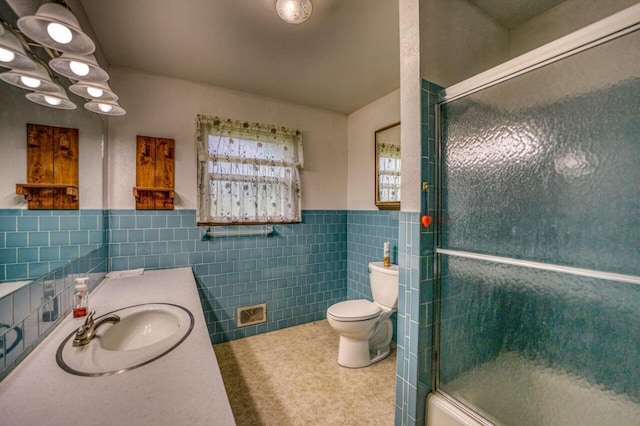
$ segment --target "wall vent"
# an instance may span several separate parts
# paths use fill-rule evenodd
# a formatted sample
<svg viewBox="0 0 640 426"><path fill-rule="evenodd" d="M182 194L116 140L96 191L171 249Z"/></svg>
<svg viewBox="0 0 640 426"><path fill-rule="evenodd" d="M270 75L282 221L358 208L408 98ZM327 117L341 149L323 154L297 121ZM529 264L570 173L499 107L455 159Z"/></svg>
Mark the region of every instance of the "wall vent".
<svg viewBox="0 0 640 426"><path fill-rule="evenodd" d="M242 327L256 324L266 322L266 304L260 304L246 307L242 307L237 309L237 326Z"/></svg>

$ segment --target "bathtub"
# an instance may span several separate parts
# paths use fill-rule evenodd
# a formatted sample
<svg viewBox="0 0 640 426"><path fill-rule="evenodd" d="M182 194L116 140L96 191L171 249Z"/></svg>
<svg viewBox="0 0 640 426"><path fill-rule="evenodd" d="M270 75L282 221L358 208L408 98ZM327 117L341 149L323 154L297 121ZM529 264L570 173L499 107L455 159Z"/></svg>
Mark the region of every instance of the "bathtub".
<svg viewBox="0 0 640 426"><path fill-rule="evenodd" d="M493 416L492 423L498 425L542 425L546 426L595 425L636 426L640 424L640 405L629 399L628 395L620 394L590 384L583 378L540 365L512 352L500 354L496 359L480 365L447 384L446 389L448 393L475 402L489 413L499 413L499 418ZM426 422L428 426L477 426L490 423L483 423L469 416L443 396L437 393L428 395Z"/></svg>
<svg viewBox="0 0 640 426"><path fill-rule="evenodd" d="M484 426L472 418L460 409L437 393L430 393L427 398L427 409L426 424L429 426Z"/></svg>

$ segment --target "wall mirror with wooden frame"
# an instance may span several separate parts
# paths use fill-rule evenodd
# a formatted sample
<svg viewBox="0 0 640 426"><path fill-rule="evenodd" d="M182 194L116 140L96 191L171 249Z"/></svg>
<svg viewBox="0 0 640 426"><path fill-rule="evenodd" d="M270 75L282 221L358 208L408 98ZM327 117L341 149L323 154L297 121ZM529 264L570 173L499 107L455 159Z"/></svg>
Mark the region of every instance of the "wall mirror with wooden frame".
<svg viewBox="0 0 640 426"><path fill-rule="evenodd" d="M399 210L401 199L401 161L400 138L400 123L396 123L378 130L375 133L375 205L381 210Z"/></svg>

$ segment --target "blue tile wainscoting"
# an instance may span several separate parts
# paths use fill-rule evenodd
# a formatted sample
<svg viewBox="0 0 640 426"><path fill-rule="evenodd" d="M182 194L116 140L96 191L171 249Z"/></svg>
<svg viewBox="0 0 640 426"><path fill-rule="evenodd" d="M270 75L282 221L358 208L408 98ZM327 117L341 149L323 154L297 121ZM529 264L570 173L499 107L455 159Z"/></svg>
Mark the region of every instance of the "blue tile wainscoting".
<svg viewBox="0 0 640 426"><path fill-rule="evenodd" d="M36 279L64 265L97 249L106 243L105 222L102 210L85 209L81 210L46 210L0 209L0 282Z"/></svg>
<svg viewBox="0 0 640 426"><path fill-rule="evenodd" d="M192 266L199 284L212 342L216 343L296 325L324 318L329 305L346 299L361 298L371 299L367 263L381 259L383 243L388 240L392 248L392 261L397 264L398 212L358 211L303 211L303 223L294 225L275 225L276 235L270 236L214 238L208 241L201 241L205 230L195 227L195 210L157 211L111 210L109 216L111 269L118 270L141 268L151 269ZM236 324L237 307L267 303L267 322L259 325L238 328Z"/></svg>
<svg viewBox="0 0 640 426"><path fill-rule="evenodd" d="M269 236L215 237L203 241L204 228L196 227L195 210L158 211L109 210L109 251L111 270L122 270L139 268L154 269L191 266L196 277L212 343L217 343L323 319L330 305L346 299L347 237L347 212L343 210L304 210L301 224L274 225L275 233ZM267 322L238 328L236 320L238 307L267 304Z"/></svg>
<svg viewBox="0 0 640 426"><path fill-rule="evenodd" d="M61 321L72 310L72 300L75 278L86 275L90 278L87 282L89 291L93 290L103 279L107 270L108 258L108 250L106 244L101 247L23 286L0 299L0 381L4 379Z"/></svg>

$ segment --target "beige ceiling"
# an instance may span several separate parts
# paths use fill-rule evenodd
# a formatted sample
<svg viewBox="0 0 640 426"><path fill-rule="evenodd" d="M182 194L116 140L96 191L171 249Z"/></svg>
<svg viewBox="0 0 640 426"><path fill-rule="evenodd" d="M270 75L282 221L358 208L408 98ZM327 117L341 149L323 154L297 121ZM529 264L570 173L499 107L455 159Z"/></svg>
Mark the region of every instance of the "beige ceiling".
<svg viewBox="0 0 640 426"><path fill-rule="evenodd" d="M506 29L511 29L539 14L544 12L564 2L566 0L467 0L483 11Z"/></svg>
<svg viewBox="0 0 640 426"><path fill-rule="evenodd" d="M80 0L110 66L126 67L247 92L344 113L349 113L399 88L399 31L398 2L391 0L313 0L313 13L309 20L299 25L286 24L275 14L275 0Z"/></svg>
<svg viewBox="0 0 640 426"><path fill-rule="evenodd" d="M299 25L285 24L275 13L275 0L80 0L109 65L131 68L237 90L348 114L399 88L399 27L398 0L313 0L313 14L307 22ZM433 1L469 1L505 28L511 28L559 4L564 0L428 0ZM447 29L451 23L443 22Z"/></svg>
<svg viewBox="0 0 640 426"><path fill-rule="evenodd" d="M314 10L310 20L300 25L285 24L275 13L275 0L67 0L75 5L82 4L107 63L111 66L125 67L246 92L348 114L399 88L399 31L398 0L312 0ZM468 1L505 28L511 28L559 4L565 0L427 0L437 2ZM48 0L6 0L20 15L34 13L38 5ZM441 22L446 34L452 23Z"/></svg>
<svg viewBox="0 0 640 426"><path fill-rule="evenodd" d="M308 21L300 25L285 24L275 13L275 0L66 0L75 7L81 4L109 66L125 67L246 92L348 114L399 88L399 31L398 0L313 0L313 14ZM563 2L563 0L427 0L439 2L455 1L471 3L505 28L511 28ZM37 6L48 0L6 0L20 16L35 13ZM447 31L452 23L442 22L443 30Z"/></svg>

